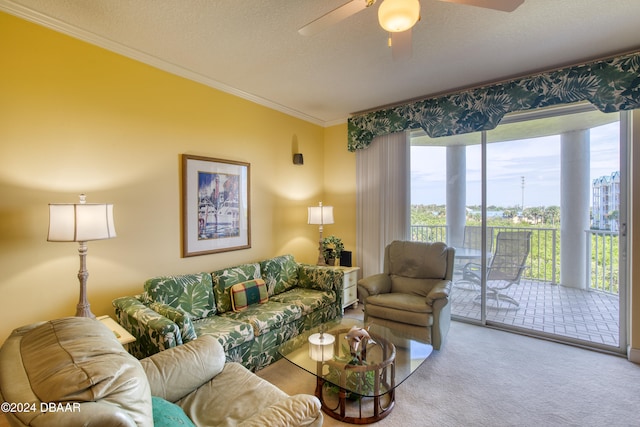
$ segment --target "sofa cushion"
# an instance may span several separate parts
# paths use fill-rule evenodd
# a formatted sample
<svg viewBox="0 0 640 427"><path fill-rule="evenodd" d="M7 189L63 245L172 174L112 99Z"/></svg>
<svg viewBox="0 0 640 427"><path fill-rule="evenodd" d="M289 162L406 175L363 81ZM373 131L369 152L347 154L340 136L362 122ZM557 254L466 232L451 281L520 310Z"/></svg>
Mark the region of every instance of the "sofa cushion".
<svg viewBox="0 0 640 427"><path fill-rule="evenodd" d="M292 255L284 255L262 261L260 265L263 279L265 280L270 296L284 292L298 285L298 265Z"/></svg>
<svg viewBox="0 0 640 427"><path fill-rule="evenodd" d="M191 316L192 320L203 318L214 315L216 312L212 282L210 274L205 273L200 273L196 274L191 274L175 276L160 276L147 280L144 285L144 289L147 296L151 301L164 303L174 308L179 309Z"/></svg>
<svg viewBox="0 0 640 427"><path fill-rule="evenodd" d="M430 243L407 241L394 241L387 248L386 273L413 278L435 278L443 279L447 271L447 247L443 242Z"/></svg>
<svg viewBox="0 0 640 427"><path fill-rule="evenodd" d="M284 325L299 319L302 317L302 309L295 305L277 302L271 300L264 304L250 306L248 309L238 313L232 312L228 312L221 316L250 324L253 328L254 336L260 336L272 330L280 328Z"/></svg>
<svg viewBox="0 0 640 427"><path fill-rule="evenodd" d="M385 319L393 319L394 322L425 327L433 326L433 312L432 307L426 304L425 298L413 295L397 293L368 296L366 303L367 317L375 323L374 318Z"/></svg>
<svg viewBox="0 0 640 427"><path fill-rule="evenodd" d="M401 293L419 296L422 297L426 297L433 288L437 285L443 283L443 279L421 279L392 275L390 276L392 293Z"/></svg>
<svg viewBox="0 0 640 427"><path fill-rule="evenodd" d="M249 323L236 320L223 316L217 315L210 317L194 321L193 324L196 333L199 337L205 335L210 335L217 339L223 347L226 352L247 342L251 342L254 338L253 328Z"/></svg>
<svg viewBox="0 0 640 427"><path fill-rule="evenodd" d="M166 400L156 396L152 396L153 419L154 427L173 427L178 426L195 427L192 421L188 418L183 409L179 406Z"/></svg>
<svg viewBox="0 0 640 427"><path fill-rule="evenodd" d="M302 288L295 288L271 297L272 301L295 305L301 308L303 315L307 315L323 307L325 307L335 303L335 293Z"/></svg>
<svg viewBox="0 0 640 427"><path fill-rule="evenodd" d="M250 263L215 271L211 273L212 282L215 295L218 313L224 313L232 310L230 294L230 288L235 284L244 282L255 279L261 279L261 274L260 265L257 263Z"/></svg>
<svg viewBox="0 0 640 427"><path fill-rule="evenodd" d="M262 304L268 301L267 289L264 280L259 279L252 280L236 284L230 288L230 292L233 311L237 312L245 310L251 305L256 304Z"/></svg>

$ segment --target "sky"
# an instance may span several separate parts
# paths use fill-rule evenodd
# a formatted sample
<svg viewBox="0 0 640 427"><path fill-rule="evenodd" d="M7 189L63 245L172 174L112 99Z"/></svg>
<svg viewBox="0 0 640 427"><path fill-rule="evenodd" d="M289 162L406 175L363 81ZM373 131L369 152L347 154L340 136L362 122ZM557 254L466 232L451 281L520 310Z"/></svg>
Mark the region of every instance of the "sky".
<svg viewBox="0 0 640 427"><path fill-rule="evenodd" d="M554 136L488 144L487 149L487 206L509 207L520 206L523 200L522 177L524 177L524 207L560 205L560 135ZM411 148L411 203L444 205L446 201L445 183L446 171L446 152L444 147L415 146ZM591 180L620 170L619 163L619 121L610 124L590 129L590 148ZM467 206L481 205L481 150L480 145L467 146L466 162L467 170Z"/></svg>

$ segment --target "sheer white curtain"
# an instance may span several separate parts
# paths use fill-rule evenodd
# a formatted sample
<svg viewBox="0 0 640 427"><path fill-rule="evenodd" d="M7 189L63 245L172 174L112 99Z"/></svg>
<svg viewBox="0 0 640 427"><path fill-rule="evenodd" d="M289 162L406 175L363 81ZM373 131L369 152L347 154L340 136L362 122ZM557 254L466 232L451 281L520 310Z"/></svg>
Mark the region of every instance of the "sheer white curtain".
<svg viewBox="0 0 640 427"><path fill-rule="evenodd" d="M402 132L376 137L368 148L358 150L356 154L356 168L357 180L356 197L357 206L356 219L357 223L356 238L357 264L362 268L362 278L382 272L384 251L385 246L393 240L408 240L410 223L410 195L409 132Z"/></svg>

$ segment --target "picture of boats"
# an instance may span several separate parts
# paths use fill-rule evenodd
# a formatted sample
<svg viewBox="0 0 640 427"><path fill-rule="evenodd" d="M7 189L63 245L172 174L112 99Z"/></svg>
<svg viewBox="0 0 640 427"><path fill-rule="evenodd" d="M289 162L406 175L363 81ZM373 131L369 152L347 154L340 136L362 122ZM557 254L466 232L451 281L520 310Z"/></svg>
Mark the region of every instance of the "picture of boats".
<svg viewBox="0 0 640 427"><path fill-rule="evenodd" d="M219 173L198 172L198 240L206 240L236 237L240 235L239 180L239 175Z"/></svg>

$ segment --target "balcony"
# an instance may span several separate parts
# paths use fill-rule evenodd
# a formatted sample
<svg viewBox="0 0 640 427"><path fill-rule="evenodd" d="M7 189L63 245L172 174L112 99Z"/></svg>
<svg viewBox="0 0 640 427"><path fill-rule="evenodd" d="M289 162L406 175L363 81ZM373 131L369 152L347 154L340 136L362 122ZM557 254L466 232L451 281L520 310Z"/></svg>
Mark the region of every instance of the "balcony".
<svg viewBox="0 0 640 427"><path fill-rule="evenodd" d="M512 231L525 230L532 231L531 252L527 262L527 268L519 285L510 286L504 293L521 303L517 308L507 306L487 307L486 320L546 334L551 334L601 345L619 347L619 294L618 257L618 232L587 230L587 260L587 277L589 282L582 288L563 286L560 282L560 229L525 227L492 227L488 237L495 238L498 231ZM480 305L474 300L481 290L465 286L456 286L455 282L459 277L454 274L454 286L451 297L453 316L480 320ZM447 226L412 225L411 230L411 240L432 242L447 241Z"/></svg>

